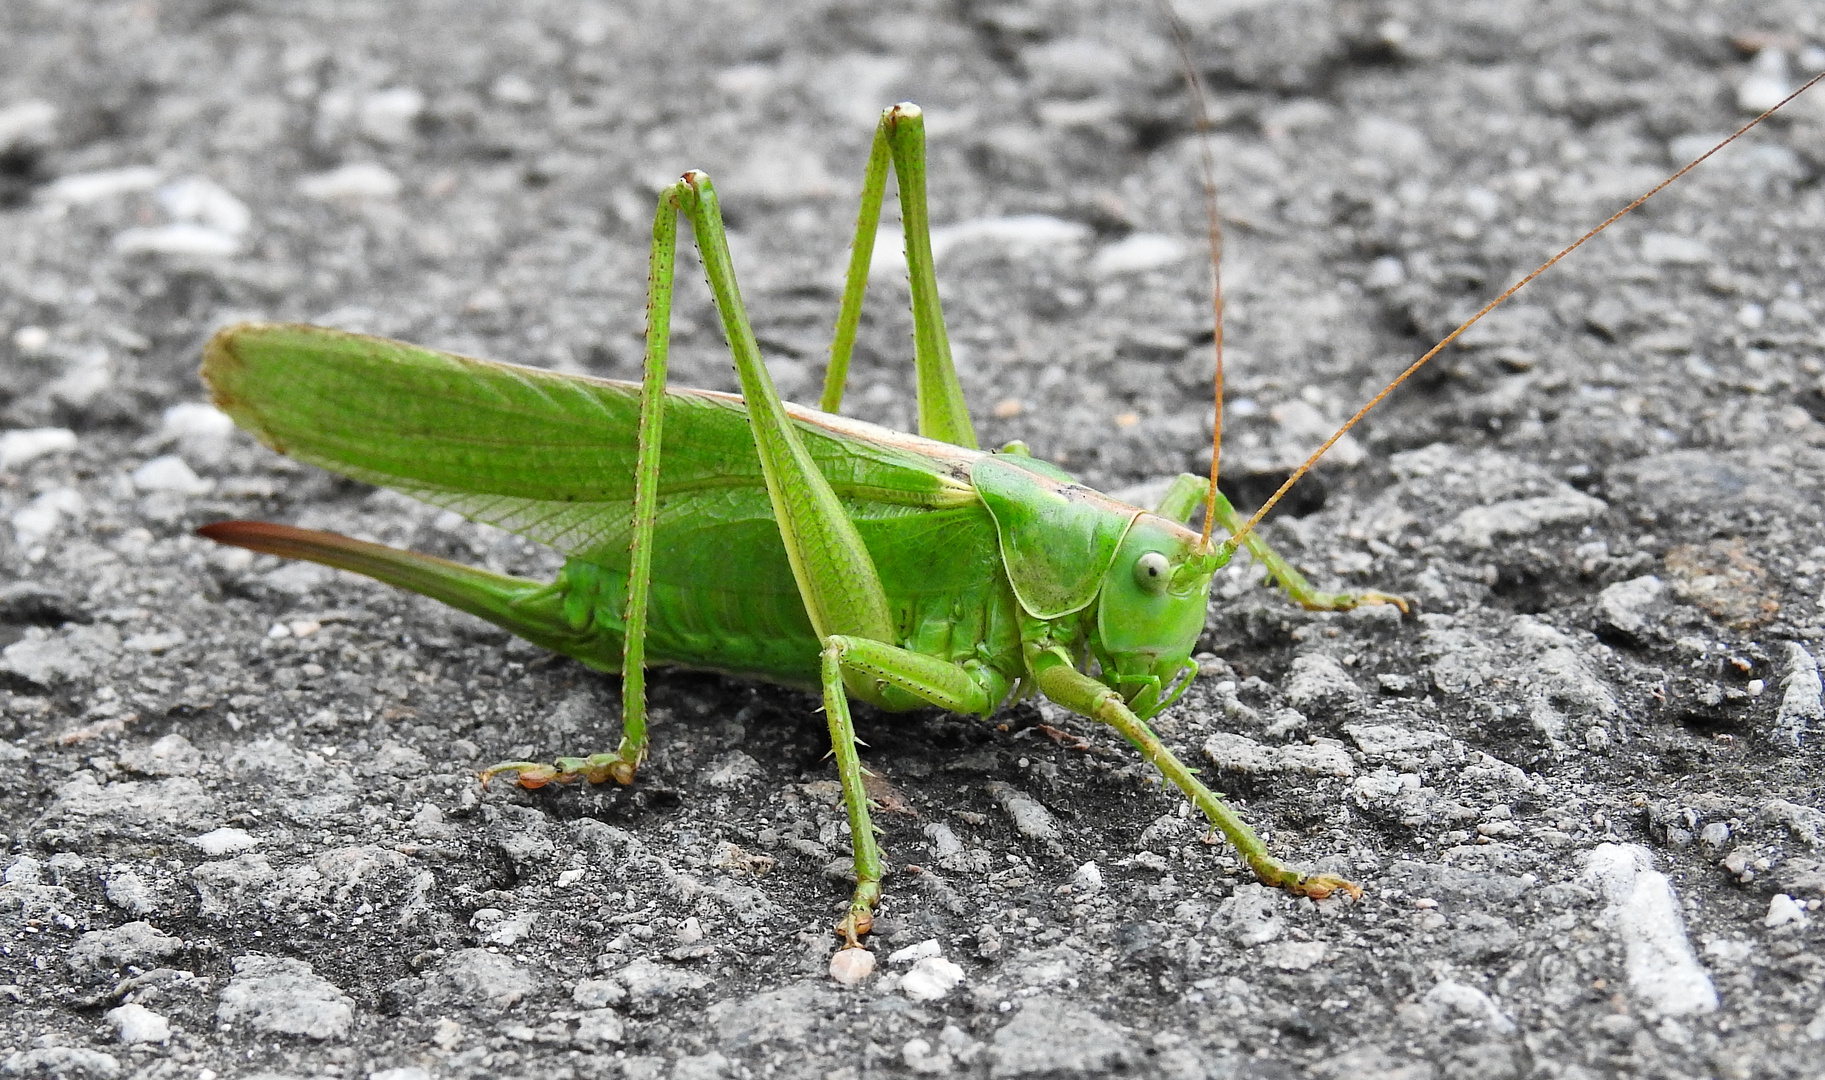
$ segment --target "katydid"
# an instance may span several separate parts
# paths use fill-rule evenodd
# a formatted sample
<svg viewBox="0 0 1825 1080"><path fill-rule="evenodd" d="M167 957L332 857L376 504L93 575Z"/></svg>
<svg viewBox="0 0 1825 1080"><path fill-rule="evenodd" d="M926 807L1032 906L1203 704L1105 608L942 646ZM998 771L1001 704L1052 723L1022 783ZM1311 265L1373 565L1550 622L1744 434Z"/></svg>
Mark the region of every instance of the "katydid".
<svg viewBox="0 0 1825 1080"><path fill-rule="evenodd" d="M1300 871L1277 860L1244 821L1161 743L1146 724L1189 686L1213 574L1246 547L1296 603L1326 611L1400 600L1380 593L1317 591L1253 531L1265 508L1244 522L1208 480L1182 475L1151 511L1100 495L1016 446L980 451L947 346L926 222L922 114L912 105L889 108L875 133L821 411L783 404L768 375L742 305L710 178L692 171L660 193L651 252L645 377L638 385L491 363L370 337L306 326L250 324L226 328L208 344L202 371L220 407L275 450L523 534L564 552L567 563L553 583L508 577L407 551L280 525L227 521L201 530L214 540L354 571L440 600L623 680L623 732L616 750L544 763L504 762L483 775L511 773L526 787L583 779L631 783L647 752L644 670L649 663L710 670L821 690L851 830L856 886L838 932L849 950L869 931L883 873L850 716L851 698L891 711L930 706L987 717L1007 701L1033 693L1114 728L1202 811L1264 882L1317 898L1360 889L1337 875ZM897 177L912 289L920 435L909 435L837 416L889 170ZM678 218L689 221L741 382L742 396L665 386ZM1186 527L1203 501L1204 535Z"/></svg>

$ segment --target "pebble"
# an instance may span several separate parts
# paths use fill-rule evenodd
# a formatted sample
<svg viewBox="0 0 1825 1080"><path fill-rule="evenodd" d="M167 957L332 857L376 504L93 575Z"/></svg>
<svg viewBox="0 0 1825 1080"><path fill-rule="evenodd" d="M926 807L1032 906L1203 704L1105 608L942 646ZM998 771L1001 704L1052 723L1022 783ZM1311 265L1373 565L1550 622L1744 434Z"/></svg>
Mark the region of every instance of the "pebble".
<svg viewBox="0 0 1825 1080"><path fill-rule="evenodd" d="M71 971L79 975L110 973L129 966L148 968L159 966L158 962L181 952L183 941L143 921L135 921L115 928L84 933L70 949L64 960Z"/></svg>
<svg viewBox="0 0 1825 1080"><path fill-rule="evenodd" d="M1218 906L1213 922L1223 934L1242 946L1262 945L1275 940L1285 932L1285 923L1280 911L1284 897L1282 893L1259 884L1241 885Z"/></svg>
<svg viewBox="0 0 1825 1080"><path fill-rule="evenodd" d="M219 808L215 799L192 777L177 777L155 782L129 781L101 785L93 775L82 774L58 788L55 799L38 823L44 838L75 844L114 835L173 836L182 831L216 827Z"/></svg>
<svg viewBox="0 0 1825 1080"><path fill-rule="evenodd" d="M390 199L398 196L403 186L399 178L381 165L370 163L352 163L327 172L315 174L302 178L297 185L299 192L306 197L325 201L375 199Z"/></svg>
<svg viewBox="0 0 1825 1080"><path fill-rule="evenodd" d="M987 1050L990 1077L998 1078L1108 1075L1137 1071L1143 1060L1124 1032L1092 1013L1046 994L1025 999L1012 1019L996 1031Z"/></svg>
<svg viewBox="0 0 1825 1080"><path fill-rule="evenodd" d="M40 190L38 197L41 202L66 206L83 206L125 195L153 190L163 181L163 175L159 170L143 165L73 174L61 177Z"/></svg>
<svg viewBox="0 0 1825 1080"><path fill-rule="evenodd" d="M1296 709L1308 710L1315 706L1358 698L1363 693L1338 660L1326 654L1308 654L1294 659L1284 690L1287 702Z"/></svg>
<svg viewBox="0 0 1825 1080"><path fill-rule="evenodd" d="M1702 241L1678 234L1652 232L1643 236L1641 242L1642 257L1649 263L1668 265L1688 265L1699 266L1711 263L1714 257L1708 246Z"/></svg>
<svg viewBox="0 0 1825 1080"><path fill-rule="evenodd" d="M104 1020L115 1029L117 1040L123 1044L162 1043L168 1041L171 1035L171 1027L167 1018L137 1003L128 1002L105 1013Z"/></svg>
<svg viewBox="0 0 1825 1080"><path fill-rule="evenodd" d="M202 753L180 733L170 733L149 744L128 747L119 754L118 760L123 767L140 774L151 776L167 776L194 775L202 766ZM131 638L122 645L131 648L139 648L143 651L156 651L132 644L136 640ZM183 635L176 635L181 642ZM173 635L157 635L165 638Z"/></svg>
<svg viewBox="0 0 1825 1080"><path fill-rule="evenodd" d="M131 869L118 869L108 878L104 888L107 901L130 915L143 916L155 913L159 906L155 893L142 877Z"/></svg>
<svg viewBox="0 0 1825 1080"><path fill-rule="evenodd" d="M1604 588L1598 596L1598 612L1605 623L1612 628L1623 633L1636 636L1659 623L1665 592L1664 583L1655 575L1646 575L1628 580L1614 583Z"/></svg>
<svg viewBox="0 0 1825 1080"><path fill-rule="evenodd" d="M1771 898L1768 910L1763 920L1763 925L1771 929L1787 925L1791 923L1803 925L1809 920L1804 907L1787 894L1776 894Z"/></svg>
<svg viewBox="0 0 1825 1080"><path fill-rule="evenodd" d="M614 974L614 978L626 989L629 1010L646 1015L656 1014L665 1004L678 997L701 990L711 985L712 979L695 971L663 965L650 959L642 957L631 961Z"/></svg>
<svg viewBox="0 0 1825 1080"><path fill-rule="evenodd" d="M136 489L142 493L165 492L194 496L206 494L213 489L214 483L198 476L183 458L173 454L153 458L132 472L131 478Z"/></svg>
<svg viewBox="0 0 1825 1080"><path fill-rule="evenodd" d="M186 177L161 187L156 194L157 200L168 215L178 222L191 222L232 238L238 238L247 232L252 222L252 213L245 203L212 180L199 177Z"/></svg>
<svg viewBox="0 0 1825 1080"><path fill-rule="evenodd" d="M394 87L373 92L364 97L359 108L358 121L362 134L375 141L389 145L398 145L411 141L415 124L424 111L426 100L423 92L411 87Z"/></svg>
<svg viewBox="0 0 1825 1080"><path fill-rule="evenodd" d="M10 517L20 547L29 548L46 540L56 533L65 520L79 519L86 512L87 504L80 492L70 487L56 487L39 494Z"/></svg>
<svg viewBox="0 0 1825 1080"><path fill-rule="evenodd" d="M1103 886L1103 876L1097 864L1092 860L1079 866L1071 878L1071 886L1080 893L1092 894L1101 890Z"/></svg>
<svg viewBox="0 0 1825 1080"><path fill-rule="evenodd" d="M940 944L936 939L930 939L896 950L887 957L888 964L901 965L911 964L926 958L940 956L942 952Z"/></svg>
<svg viewBox="0 0 1825 1080"><path fill-rule="evenodd" d="M1584 877L1609 901L1608 915L1624 945L1626 974L1633 992L1651 1011L1668 1017L1714 1012L1718 1007L1718 997L1711 980L1695 956L1679 914L1677 897L1666 875L1652 869L1651 853L1638 845L1605 843L1591 851Z"/></svg>
<svg viewBox="0 0 1825 1080"><path fill-rule="evenodd" d="M167 225L130 228L117 233L112 242L113 249L122 254L150 254L207 258L221 258L237 254L242 247L238 236L207 226L185 221Z"/></svg>
<svg viewBox="0 0 1825 1080"><path fill-rule="evenodd" d="M1191 254L1192 247L1183 240L1173 236L1149 233L1134 233L1099 250L1090 263L1092 274L1103 277L1161 269L1183 260Z"/></svg>
<svg viewBox="0 0 1825 1080"><path fill-rule="evenodd" d="M1761 808L1760 815L1764 821L1785 826L1792 835L1810 848L1825 847L1825 813L1817 809L1780 799L1770 801Z"/></svg>
<svg viewBox="0 0 1825 1080"><path fill-rule="evenodd" d="M244 1023L255 1031L304 1037L321 1041L346 1037L353 1022L353 1000L331 982L315 974L311 965L301 960L248 953L233 959L234 975L220 995L215 1017L225 1025Z"/></svg>
<svg viewBox="0 0 1825 1080"><path fill-rule="evenodd" d="M828 971L831 979L843 986L856 986L867 980L875 970L876 962L874 954L869 950L861 948L844 948L837 951L831 958Z"/></svg>
<svg viewBox="0 0 1825 1080"><path fill-rule="evenodd" d="M122 1070L119 1060L110 1054L78 1047L50 1046L12 1053L0 1066L0 1071L10 1076L71 1078L76 1077L90 1077L99 1080L109 1080L120 1075Z"/></svg>
<svg viewBox="0 0 1825 1080"><path fill-rule="evenodd" d="M0 469L13 469L44 456L71 451L77 447L77 436L69 428L38 428L10 430L0 434Z"/></svg>
<svg viewBox="0 0 1825 1080"><path fill-rule="evenodd" d="M1291 773L1316 776L1333 776L1347 778L1354 776L1356 766L1342 742L1331 739L1315 739L1311 745L1269 746L1237 734L1219 731L1208 737L1202 746L1206 756L1220 768L1252 774Z"/></svg>
<svg viewBox="0 0 1825 1080"><path fill-rule="evenodd" d="M963 981L966 975L958 965L940 956L925 956L914 963L911 969L901 978L900 989L905 996L914 1001L933 1001L942 998Z"/></svg>
<svg viewBox="0 0 1825 1080"><path fill-rule="evenodd" d="M985 789L1005 811L1022 837L1045 842L1049 847L1056 848L1063 833L1050 811L1036 800L1009 784L998 780L985 785Z"/></svg>
<svg viewBox="0 0 1825 1080"><path fill-rule="evenodd" d="M1369 725L1345 724L1343 730L1364 754L1371 757L1384 757L1397 754L1408 754L1420 752L1449 743L1451 737L1439 731L1418 730L1392 725Z"/></svg>
<svg viewBox="0 0 1825 1080"><path fill-rule="evenodd" d="M1603 501L1568 488L1564 491L1552 495L1510 500L1464 510L1440 534L1442 539L1459 541L1476 548L1491 548L1498 538L1527 536L1549 526L1588 521L1600 516L1608 507Z"/></svg>
<svg viewBox="0 0 1825 1080"><path fill-rule="evenodd" d="M1485 992L1472 986L1452 980L1442 980L1424 994L1419 1003L1437 1023L1455 1017L1481 1024L1498 1034L1509 1034L1516 1030L1515 1024Z"/></svg>
<svg viewBox="0 0 1825 1080"><path fill-rule="evenodd" d="M1327 950L1326 944L1319 941L1283 941L1269 944L1260 951L1260 960L1268 966L1282 970L1295 971L1307 970L1318 965L1324 960Z"/></svg>
<svg viewBox="0 0 1825 1080"><path fill-rule="evenodd" d="M1799 749L1808 729L1825 721L1825 689L1816 660L1804 646L1797 642L1786 642L1787 669L1782 681L1784 692L1775 720L1775 740L1787 749Z"/></svg>
<svg viewBox="0 0 1825 1080"><path fill-rule="evenodd" d="M0 153L48 144L55 138L57 108L49 102L32 98L0 109Z"/></svg>

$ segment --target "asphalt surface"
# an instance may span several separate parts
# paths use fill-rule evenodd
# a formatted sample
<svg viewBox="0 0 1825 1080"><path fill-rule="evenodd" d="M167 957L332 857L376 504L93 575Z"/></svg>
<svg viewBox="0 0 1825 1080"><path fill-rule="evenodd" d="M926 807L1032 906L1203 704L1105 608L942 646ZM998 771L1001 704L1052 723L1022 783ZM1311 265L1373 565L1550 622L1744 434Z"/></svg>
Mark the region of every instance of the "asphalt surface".
<svg viewBox="0 0 1825 1080"><path fill-rule="evenodd" d="M1200 683L1156 726L1291 859L1353 875L1365 897L1312 903L1259 889L1114 736L1044 703L1013 706L995 719L860 714L891 864L872 980L846 989L826 975L848 846L812 698L692 673L654 676L655 756L633 789L479 790L474 771L493 760L611 747L617 682L371 581L215 548L191 530L233 516L328 528L520 573L551 573L556 557L518 539L284 460L223 426L193 375L201 344L217 326L249 318L321 322L492 358L636 378L653 192L686 167L717 177L747 300L781 389L814 400L872 124L888 103L926 107L945 311L983 443L1020 439L1101 489L1126 492L1207 462L1210 318L1194 117L1162 17L1147 4L770 4L13 2L0 8L0 818L8 850L0 900L0 1073L67 1076L1040 1077L1817 1077L1825 1074L1825 782L1817 659L1825 626L1825 95L1814 92L1539 280L1375 412L1265 531L1320 584L1401 592L1416 612L1301 613L1241 565L1219 576ZM1820 9L1798 3L1184 3L1191 51L1209 86L1229 304L1228 487L1247 504L1459 318L1825 63ZM870 307L846 412L905 429L913 422L905 292L889 260ZM734 388L707 295L682 288L674 380Z"/></svg>

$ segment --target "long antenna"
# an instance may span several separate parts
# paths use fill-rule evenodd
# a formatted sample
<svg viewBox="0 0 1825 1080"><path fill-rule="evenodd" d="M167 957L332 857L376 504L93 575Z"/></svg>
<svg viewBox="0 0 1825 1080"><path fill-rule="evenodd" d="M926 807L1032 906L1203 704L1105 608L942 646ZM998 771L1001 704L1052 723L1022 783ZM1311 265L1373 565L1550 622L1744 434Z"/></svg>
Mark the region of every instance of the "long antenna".
<svg viewBox="0 0 1825 1080"><path fill-rule="evenodd" d="M1185 27L1168 0L1159 0L1159 5L1170 27L1188 91L1194 103L1207 224L1211 271L1211 303L1214 320L1213 344L1215 363L1213 382L1214 413L1210 475L1205 500L1200 550L1210 551L1218 488L1224 413L1224 301L1220 268L1223 246L1214 163L1209 143L1213 125L1208 111L1204 87L1194 64Z"/></svg>
<svg viewBox="0 0 1825 1080"><path fill-rule="evenodd" d="M1762 122L1813 86L1825 80L1825 71L1821 71L1772 107L1738 129L1728 137L1587 232L1494 298L1414 362L1354 414L1290 475L1266 502L1224 543L1233 551L1298 480L1306 474L1343 436L1398 387L1477 322L1562 259Z"/></svg>

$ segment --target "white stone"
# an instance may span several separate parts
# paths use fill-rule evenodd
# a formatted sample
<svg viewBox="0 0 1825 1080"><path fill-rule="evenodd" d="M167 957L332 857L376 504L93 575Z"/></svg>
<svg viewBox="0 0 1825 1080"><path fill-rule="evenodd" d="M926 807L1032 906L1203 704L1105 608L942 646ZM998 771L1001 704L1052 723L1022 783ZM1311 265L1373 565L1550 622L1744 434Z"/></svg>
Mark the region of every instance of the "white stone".
<svg viewBox="0 0 1825 1080"><path fill-rule="evenodd" d="M132 481L138 490L146 493L165 491L186 495L201 495L213 490L213 482L199 477L184 460L176 455L164 455L149 460L132 473Z"/></svg>
<svg viewBox="0 0 1825 1080"><path fill-rule="evenodd" d="M298 191L306 197L323 200L391 199L397 196L404 185L396 175L377 163L349 163L336 169L302 178L298 183Z"/></svg>
<svg viewBox="0 0 1825 1080"><path fill-rule="evenodd" d="M1094 893L1101 890L1103 886L1103 877L1097 864L1093 860L1080 865L1072 876L1071 883L1074 889L1084 893Z"/></svg>
<svg viewBox="0 0 1825 1080"><path fill-rule="evenodd" d="M128 1045L144 1043L163 1043L169 1040L172 1031L167 1018L139 1004L130 1002L104 1013L104 1020L115 1029L117 1041Z"/></svg>
<svg viewBox="0 0 1825 1080"><path fill-rule="evenodd" d="M164 186L157 191L156 197L166 212L176 221L197 223L233 237L239 237L247 231L252 222L252 213L245 203L214 181L198 177L185 177Z"/></svg>
<svg viewBox="0 0 1825 1080"><path fill-rule="evenodd" d="M414 87L394 87L370 93L361 102L358 118L361 133L378 142L395 145L409 141L414 134L413 125L423 112L426 102L425 95Z"/></svg>
<svg viewBox="0 0 1825 1080"><path fill-rule="evenodd" d="M1713 1012L1718 1008L1718 995L1706 971L1697 960L1680 917L1676 895L1666 875L1652 869L1651 854L1639 845L1603 843L1591 852L1584 877L1596 886L1609 903L1608 914L1625 947L1625 968L1630 987L1650 1012L1665 1016L1679 1016Z"/></svg>
<svg viewBox="0 0 1825 1080"><path fill-rule="evenodd" d="M1186 259L1191 251L1191 246L1183 240L1169 235L1148 233L1134 233L1101 249L1091 261L1092 272L1102 277L1160 269Z"/></svg>
<svg viewBox="0 0 1825 1080"><path fill-rule="evenodd" d="M240 251L240 241L235 235L204 225L188 222L181 222L167 225L126 229L114 236L113 249L123 254L150 254L215 258L231 256Z"/></svg>
<svg viewBox="0 0 1825 1080"><path fill-rule="evenodd" d="M1771 899L1767 913L1763 920L1763 925L1772 929L1792 923L1803 924L1809 920L1804 907L1787 894L1775 894Z"/></svg>
<svg viewBox="0 0 1825 1080"><path fill-rule="evenodd" d="M65 428L13 429L0 434L0 469L14 468L49 454L74 450L78 441L73 431Z"/></svg>
<svg viewBox="0 0 1825 1080"><path fill-rule="evenodd" d="M936 939L930 939L896 950L887 957L888 963L896 965L907 965L929 957L940 956L942 951L940 944Z"/></svg>
<svg viewBox="0 0 1825 1080"><path fill-rule="evenodd" d="M248 850L258 845L259 841L243 829L224 827L197 836L186 838L185 842L197 848L206 855L213 858Z"/></svg>
<svg viewBox="0 0 1825 1080"><path fill-rule="evenodd" d="M1496 1033L1505 1034L1515 1031L1515 1024L1486 993L1472 986L1451 980L1444 980L1437 984L1422 997L1420 1004L1438 1021L1455 1016L1481 1023Z"/></svg>
<svg viewBox="0 0 1825 1080"><path fill-rule="evenodd" d="M152 190L162 181L162 174L156 168L137 166L73 174L62 177L48 185L39 192L38 198L44 202L69 206L81 206L124 195Z"/></svg>
<svg viewBox="0 0 1825 1080"><path fill-rule="evenodd" d="M18 147L50 142L54 134L57 109L49 102L35 99L17 103L0 110L0 152Z"/></svg>
<svg viewBox="0 0 1825 1080"><path fill-rule="evenodd" d="M1641 247L1643 258L1650 263L1680 265L1703 265L1712 261L1713 257L1709 248L1701 241L1682 235L1667 233L1648 233L1642 238Z"/></svg>
<svg viewBox="0 0 1825 1080"><path fill-rule="evenodd" d="M930 956L919 960L901 979L900 989L905 996L914 1001L930 1001L942 998L963 981L965 976L963 970L956 964L940 956Z"/></svg>
<svg viewBox="0 0 1825 1080"><path fill-rule="evenodd" d="M843 986L856 986L867 980L875 969L876 959L872 952L862 948L845 948L837 951L832 957L829 964L829 974L832 979Z"/></svg>

